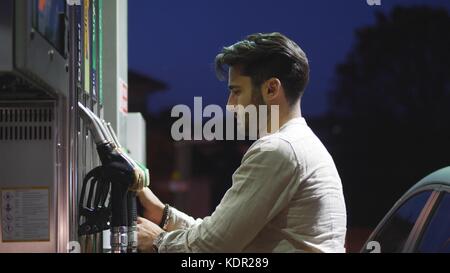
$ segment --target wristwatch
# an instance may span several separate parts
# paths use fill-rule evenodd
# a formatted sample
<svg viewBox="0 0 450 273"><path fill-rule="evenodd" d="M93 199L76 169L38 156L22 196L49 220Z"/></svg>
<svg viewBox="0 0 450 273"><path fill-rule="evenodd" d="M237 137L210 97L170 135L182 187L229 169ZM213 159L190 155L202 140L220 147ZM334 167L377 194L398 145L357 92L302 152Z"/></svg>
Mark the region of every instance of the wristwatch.
<svg viewBox="0 0 450 273"><path fill-rule="evenodd" d="M156 254L157 252L158 254L160 247L160 246L164 237L164 236L167 232L164 231L162 232L154 239L153 244L153 248Z"/></svg>

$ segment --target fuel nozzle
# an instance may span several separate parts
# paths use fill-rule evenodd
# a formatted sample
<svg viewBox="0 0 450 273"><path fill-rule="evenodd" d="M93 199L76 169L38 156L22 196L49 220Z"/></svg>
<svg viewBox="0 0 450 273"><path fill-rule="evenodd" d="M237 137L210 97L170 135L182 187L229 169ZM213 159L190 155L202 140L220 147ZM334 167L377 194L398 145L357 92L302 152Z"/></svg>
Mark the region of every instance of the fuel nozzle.
<svg viewBox="0 0 450 273"><path fill-rule="evenodd" d="M94 113L84 106L79 102L78 103L78 107L81 118L86 122L91 133L97 146L106 144L111 143L111 139L100 120Z"/></svg>
<svg viewBox="0 0 450 273"><path fill-rule="evenodd" d="M102 172L103 179L108 181L111 185L111 249L113 253L137 252L137 241L136 224L137 220L136 205L136 194L131 190L142 186L143 172L140 168L122 149L112 127L103 120L99 118L89 109L79 103L79 110L82 118L87 124L96 144L98 154L102 164Z"/></svg>

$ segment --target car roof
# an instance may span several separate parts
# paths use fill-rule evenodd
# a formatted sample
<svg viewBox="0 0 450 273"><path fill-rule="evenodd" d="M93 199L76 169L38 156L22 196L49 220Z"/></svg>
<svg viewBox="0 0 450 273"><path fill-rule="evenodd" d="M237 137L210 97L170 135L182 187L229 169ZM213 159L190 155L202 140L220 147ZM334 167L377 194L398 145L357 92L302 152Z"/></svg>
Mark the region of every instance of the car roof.
<svg viewBox="0 0 450 273"><path fill-rule="evenodd" d="M408 192L409 193L415 192L421 188L427 187L433 185L441 185L445 186L450 187L450 166L436 171L427 176L421 180L411 188Z"/></svg>

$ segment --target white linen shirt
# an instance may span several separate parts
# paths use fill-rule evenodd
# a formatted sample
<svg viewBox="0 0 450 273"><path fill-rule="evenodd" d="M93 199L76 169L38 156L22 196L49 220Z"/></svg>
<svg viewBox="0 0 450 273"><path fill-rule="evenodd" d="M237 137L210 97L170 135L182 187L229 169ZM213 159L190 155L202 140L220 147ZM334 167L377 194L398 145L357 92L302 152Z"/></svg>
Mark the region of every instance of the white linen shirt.
<svg viewBox="0 0 450 273"><path fill-rule="evenodd" d="M287 252L345 252L346 218L346 210L341 181L332 158L321 142L308 126L304 118L295 118L286 123L279 131L259 139L252 145L244 156L241 164L232 177L233 183L211 216L196 220L174 208L170 208L168 222L166 226L167 232L160 236L158 252L203 252L223 253L250 252L254 253Z"/></svg>

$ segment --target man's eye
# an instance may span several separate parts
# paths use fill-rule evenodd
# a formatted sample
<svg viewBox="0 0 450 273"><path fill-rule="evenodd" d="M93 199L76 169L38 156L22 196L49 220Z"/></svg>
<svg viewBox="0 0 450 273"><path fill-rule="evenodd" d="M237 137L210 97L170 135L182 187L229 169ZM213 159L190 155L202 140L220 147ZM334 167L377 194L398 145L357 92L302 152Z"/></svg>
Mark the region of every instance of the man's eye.
<svg viewBox="0 0 450 273"><path fill-rule="evenodd" d="M242 92L239 90L234 90L232 91L233 95L238 95Z"/></svg>

